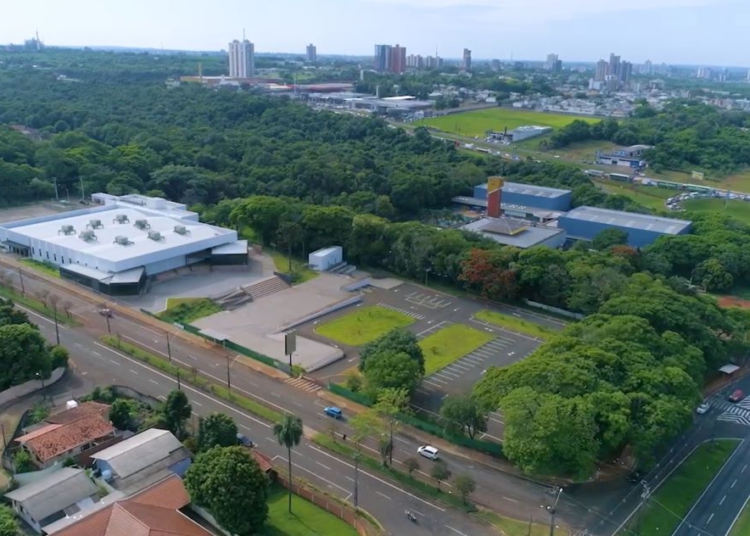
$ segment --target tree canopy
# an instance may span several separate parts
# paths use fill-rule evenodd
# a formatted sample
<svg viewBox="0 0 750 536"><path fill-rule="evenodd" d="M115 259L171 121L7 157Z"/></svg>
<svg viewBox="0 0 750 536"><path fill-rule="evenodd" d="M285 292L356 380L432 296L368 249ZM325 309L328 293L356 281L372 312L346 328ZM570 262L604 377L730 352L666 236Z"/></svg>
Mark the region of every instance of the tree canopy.
<svg viewBox="0 0 750 536"><path fill-rule="evenodd" d="M238 429L236 424L232 418L225 414L221 413L212 413L207 418L200 418L197 437L197 447L200 452L208 450L216 446L225 447L236 445L238 441L237 439Z"/></svg>

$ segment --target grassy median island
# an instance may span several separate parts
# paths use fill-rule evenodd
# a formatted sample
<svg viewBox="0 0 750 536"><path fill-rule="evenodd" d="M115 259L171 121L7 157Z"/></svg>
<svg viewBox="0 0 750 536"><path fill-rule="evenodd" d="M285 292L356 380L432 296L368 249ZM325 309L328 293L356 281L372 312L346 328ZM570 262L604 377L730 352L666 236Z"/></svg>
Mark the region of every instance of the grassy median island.
<svg viewBox="0 0 750 536"><path fill-rule="evenodd" d="M268 536L326 536L330 535L343 536L356 536L357 532L353 527L332 514L297 495L292 495L292 515L288 511L288 491L278 484L271 487L268 501L269 515L263 535Z"/></svg>
<svg viewBox="0 0 750 536"><path fill-rule="evenodd" d="M376 339L396 328L405 327L415 322L414 318L397 311L378 306L360 307L356 311L320 325L315 328L316 333L337 342L351 346L360 346Z"/></svg>
<svg viewBox="0 0 750 536"><path fill-rule="evenodd" d="M738 440L725 439L701 444L675 471L655 493L644 509L634 517L630 524L630 528L639 534L655 534L670 535L697 500L739 444Z"/></svg>
<svg viewBox="0 0 750 536"><path fill-rule="evenodd" d="M198 319L212 315L222 311L222 307L209 298L167 298L167 308L156 315L160 319L171 323L190 324Z"/></svg>
<svg viewBox="0 0 750 536"><path fill-rule="evenodd" d="M419 344L423 351L425 359L425 376L432 374L456 361L492 340L494 335L477 330L462 324L453 324L434 333L421 340Z"/></svg>
<svg viewBox="0 0 750 536"><path fill-rule="evenodd" d="M728 536L747 536L750 532L750 505L746 503L740 515L737 519Z"/></svg>
<svg viewBox="0 0 750 536"><path fill-rule="evenodd" d="M478 311L474 316L475 319L491 324L519 333L544 340L555 334L554 330L523 319L493 311L487 310Z"/></svg>

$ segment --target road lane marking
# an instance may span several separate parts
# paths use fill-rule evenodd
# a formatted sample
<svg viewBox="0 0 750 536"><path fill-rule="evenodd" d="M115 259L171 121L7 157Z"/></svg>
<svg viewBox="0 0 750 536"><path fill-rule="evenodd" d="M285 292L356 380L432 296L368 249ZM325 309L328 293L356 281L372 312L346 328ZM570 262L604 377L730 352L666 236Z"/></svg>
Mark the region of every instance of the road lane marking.
<svg viewBox="0 0 750 536"><path fill-rule="evenodd" d="M376 495L377 494L389 500L392 500L392 498L387 495L382 493L378 491L376 491Z"/></svg>
<svg viewBox="0 0 750 536"><path fill-rule="evenodd" d="M506 497L507 496L502 496L503 499L509 501L509 502L518 503L519 501L512 498Z"/></svg>
<svg viewBox="0 0 750 536"><path fill-rule="evenodd" d="M149 381L157 385L158 385L160 384L156 381L152 379L149 379Z"/></svg>
<svg viewBox="0 0 750 536"><path fill-rule="evenodd" d="M741 474L742 472L743 474L746 469L747 468L747 464L745 465L744 465L741 471Z"/></svg>
<svg viewBox="0 0 750 536"><path fill-rule="evenodd" d="M194 393L211 401L212 402L261 425L266 428L271 428L271 425L254 417L247 413L239 410L219 400L209 396L197 389L184 383L181 388ZM169 376L147 366L126 355L95 341L94 344L130 362L147 370L152 373L165 379L177 383L174 379Z"/></svg>
<svg viewBox="0 0 750 536"><path fill-rule="evenodd" d="M423 517L426 517L425 514L422 513L413 509L409 509L414 513L417 514Z"/></svg>
<svg viewBox="0 0 750 536"><path fill-rule="evenodd" d="M373 479L374 480L403 493L408 496L425 504L439 511L444 512L445 509L435 505L403 489L372 474L359 468L359 472ZM348 467L353 469L354 466L316 447L309 445L309 448L338 462Z"/></svg>
<svg viewBox="0 0 750 536"><path fill-rule="evenodd" d="M737 480L738 479L735 479L730 487L730 489L734 488L735 484L736 486Z"/></svg>
<svg viewBox="0 0 750 536"><path fill-rule="evenodd" d="M706 525L710 523L713 518L715 514L713 512L708 519L706 523Z"/></svg>
<svg viewBox="0 0 750 536"><path fill-rule="evenodd" d="M316 461L316 465L317 464L324 468L328 470L331 470L331 468L321 463Z"/></svg>
<svg viewBox="0 0 750 536"><path fill-rule="evenodd" d="M132 369L130 369L130 372L136 375L138 375L138 372Z"/></svg>
<svg viewBox="0 0 750 536"><path fill-rule="evenodd" d="M101 357L101 354L100 353L95 351L91 351L92 354L96 356Z"/></svg>
<svg viewBox="0 0 750 536"><path fill-rule="evenodd" d="M725 500L726 498L726 494L721 500L719 504L719 506L721 506Z"/></svg>
<svg viewBox="0 0 750 536"><path fill-rule="evenodd" d="M335 487L339 489L344 492L347 496L344 500L346 501L352 494L348 490L337 484L323 477L304 467L292 462L292 465L302 470L307 472L331 486ZM280 455L276 456L272 460L280 459L287 463L288 463L288 459Z"/></svg>
<svg viewBox="0 0 750 536"><path fill-rule="evenodd" d="M115 360L110 359L109 361L113 364L117 366L121 366L120 363Z"/></svg>
<svg viewBox="0 0 750 536"><path fill-rule="evenodd" d="M445 527L463 536L468 536L468 535L446 524Z"/></svg>
<svg viewBox="0 0 750 536"><path fill-rule="evenodd" d="M201 407L204 405L194 400L191 400L190 403L195 405Z"/></svg>

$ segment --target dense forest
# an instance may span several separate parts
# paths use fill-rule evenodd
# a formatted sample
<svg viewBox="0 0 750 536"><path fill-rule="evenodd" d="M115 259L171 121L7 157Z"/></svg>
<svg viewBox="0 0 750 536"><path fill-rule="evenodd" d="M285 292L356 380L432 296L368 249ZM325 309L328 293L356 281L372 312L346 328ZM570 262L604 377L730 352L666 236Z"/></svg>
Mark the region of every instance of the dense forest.
<svg viewBox="0 0 750 536"><path fill-rule="evenodd" d="M547 143L548 148L564 147L572 143L591 140L604 140L625 146L640 144L655 146L645 156L653 170L660 171L666 169L690 171L696 169L702 169L720 174L727 174L750 165L750 113L722 111L714 107L696 102L682 100L670 102L660 113L645 104L638 107L633 118L621 121L610 119L591 125L585 122L577 120L553 134Z"/></svg>

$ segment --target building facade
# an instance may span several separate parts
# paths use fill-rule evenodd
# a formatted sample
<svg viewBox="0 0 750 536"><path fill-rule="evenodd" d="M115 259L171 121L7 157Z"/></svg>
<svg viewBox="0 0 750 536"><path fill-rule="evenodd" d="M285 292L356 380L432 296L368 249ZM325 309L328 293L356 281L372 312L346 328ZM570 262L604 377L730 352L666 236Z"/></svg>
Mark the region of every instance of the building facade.
<svg viewBox="0 0 750 536"><path fill-rule="evenodd" d="M470 49L465 48L463 51L462 64L462 68L465 72L471 70L472 64L472 58Z"/></svg>
<svg viewBox="0 0 750 536"><path fill-rule="evenodd" d="M555 211L566 211L571 208L572 192L568 190L552 188L509 182L505 182L502 186L502 202L509 204L526 207L543 209ZM474 198L482 200L487 200L487 184L482 184L474 187Z"/></svg>
<svg viewBox="0 0 750 536"><path fill-rule="evenodd" d="M396 74L402 74L406 69L406 47L401 47L398 43L394 46L390 48L390 60L389 71Z"/></svg>
<svg viewBox="0 0 750 536"><path fill-rule="evenodd" d="M254 44L246 39L242 41L235 40L229 43L229 76L232 78L249 78L255 76L254 49Z"/></svg>
<svg viewBox="0 0 750 536"><path fill-rule="evenodd" d="M318 62L317 61L317 49L315 45L313 44L309 44L306 48L306 56L307 62L312 63Z"/></svg>
<svg viewBox="0 0 750 536"><path fill-rule="evenodd" d="M382 72L386 72L390 69L391 55L391 46L382 44L380 45L375 45L374 54L374 58L373 67L375 71Z"/></svg>

